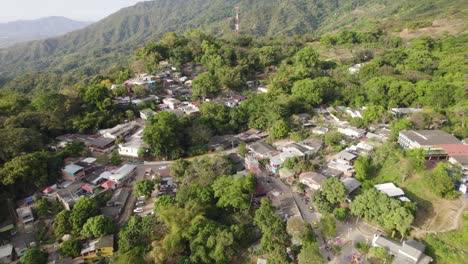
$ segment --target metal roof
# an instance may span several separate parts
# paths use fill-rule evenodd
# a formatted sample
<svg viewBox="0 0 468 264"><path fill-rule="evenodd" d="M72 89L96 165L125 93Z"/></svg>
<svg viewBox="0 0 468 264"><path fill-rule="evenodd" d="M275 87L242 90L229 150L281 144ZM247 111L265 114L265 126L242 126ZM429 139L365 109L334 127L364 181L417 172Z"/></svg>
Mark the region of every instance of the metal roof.
<svg viewBox="0 0 468 264"><path fill-rule="evenodd" d="M440 130L406 130L400 132L400 134L415 142L421 146L430 146L444 144L461 144L460 140L448 133L444 131Z"/></svg>

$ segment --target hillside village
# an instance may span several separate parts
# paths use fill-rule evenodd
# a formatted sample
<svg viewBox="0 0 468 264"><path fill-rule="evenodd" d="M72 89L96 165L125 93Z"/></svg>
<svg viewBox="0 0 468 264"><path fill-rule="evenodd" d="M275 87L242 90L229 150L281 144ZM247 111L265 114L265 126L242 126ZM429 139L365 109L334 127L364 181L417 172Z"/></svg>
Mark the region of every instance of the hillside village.
<svg viewBox="0 0 468 264"><path fill-rule="evenodd" d="M468 229L468 100L465 63L468 35L459 28L463 22L464 1L355 1L281 1L265 0L232 2L208 0L193 1L164 0L138 3L82 30L63 36L0 51L0 105L0 263L42 264L106 263L111 264L224 264L228 263L287 264L442 264L468 263L466 240ZM452 20L457 30L442 32ZM443 15L445 26L437 28Z"/></svg>
<svg viewBox="0 0 468 264"><path fill-rule="evenodd" d="M89 152L89 157L67 158L62 169L62 179L33 196L18 202L12 218L1 226L2 233L11 238L10 243L2 247L0 259L8 261L16 259L29 247L35 245L38 219L35 203L42 198L58 202L66 210L71 211L75 203L84 197L95 199L106 196L107 201L100 208L100 212L120 226L133 214L152 217L154 203L161 194L175 196L178 187L170 173L171 161L143 161L142 152L145 148L142 135L146 122L159 112L164 111L172 112L178 116L198 114L200 101L191 102L191 80L194 76L191 68L185 67L182 74L168 63L162 62L163 72L157 75L141 74L121 84L113 84L112 89L125 88L131 96L115 99L115 104L129 104L151 106L140 110L140 117L108 129L99 130L96 135L70 134L59 136L53 148L58 150L74 142L80 142ZM276 208L279 216L287 222L299 220L312 223L315 229L322 216L309 197L321 189L325 181L332 178L340 180L347 192L346 203L351 203L360 192L362 182L355 177L354 163L358 157L371 155L375 150L391 140L391 130L388 124L378 124L366 129L354 127L347 120L362 116L363 108L353 109L349 107L325 105L315 109L313 114L304 113L296 115L298 124L312 136L301 141L285 140L266 140L269 133L252 129L235 135L214 136L207 147L211 155L228 155L240 175L255 174L256 180L254 205L259 203L260 197L268 197ZM372 232L372 237L358 228L365 228L346 220L350 227L337 230L336 239L319 239L320 251L325 258L340 263L339 259L348 254L359 263L366 263L355 250L345 245L347 241L357 242L366 240L371 246L385 248L394 258L393 263L430 263L433 259L424 254L424 244L410 239L401 243L388 237L371 226L366 226L368 232ZM401 150L422 149L426 160L448 160L453 167L461 170L461 176L456 185L456 190L468 198L468 145L446 132L439 130L404 130L399 132L397 141ZM55 245L40 245L49 251L49 263L81 263L101 257L109 257L113 255L116 236L111 234L94 240L83 241L84 245L77 259L60 258ZM403 203L413 203L396 181L373 185L376 190ZM156 180L160 182L149 197L138 197L133 187L135 182L144 179ZM229 107L237 107L247 97L230 93L219 97L205 100L217 104L223 104ZM409 108L392 108L388 113L396 118L404 118L423 109ZM107 155L114 152L121 156L122 165L115 165L98 160L100 155ZM298 170L285 163L306 161L314 165L305 170ZM132 96L132 88L137 86L146 89L148 97L140 98ZM253 81L247 83L254 92L265 93L266 87L256 87ZM330 134L337 136L334 143L323 143ZM343 247L341 252L330 252L331 245ZM239 143L246 146L247 153L240 153ZM259 256L257 263L268 263ZM40 219L40 223L49 222L53 219Z"/></svg>

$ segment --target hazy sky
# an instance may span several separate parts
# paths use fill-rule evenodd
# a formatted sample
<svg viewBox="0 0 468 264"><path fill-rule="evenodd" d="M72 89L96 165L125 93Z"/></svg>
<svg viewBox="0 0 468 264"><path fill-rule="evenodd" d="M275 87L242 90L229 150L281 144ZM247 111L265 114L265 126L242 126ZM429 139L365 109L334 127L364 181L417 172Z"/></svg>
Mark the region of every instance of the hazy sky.
<svg viewBox="0 0 468 264"><path fill-rule="evenodd" d="M16 20L26 20L50 16L62 16L77 20L86 21L96 21L105 17L124 7L133 5L144 0L0 0L0 22L6 22Z"/></svg>

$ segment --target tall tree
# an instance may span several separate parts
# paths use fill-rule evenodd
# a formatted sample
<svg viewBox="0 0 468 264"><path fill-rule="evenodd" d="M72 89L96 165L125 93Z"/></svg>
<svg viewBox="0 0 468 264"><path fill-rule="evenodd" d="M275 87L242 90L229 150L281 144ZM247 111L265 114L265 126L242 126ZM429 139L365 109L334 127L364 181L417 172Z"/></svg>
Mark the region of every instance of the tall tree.
<svg viewBox="0 0 468 264"><path fill-rule="evenodd" d="M96 200L92 199L88 197L83 197L76 202L73 207L71 211L69 219L73 229L79 233L82 229L83 225L85 224L88 219L99 214L99 208Z"/></svg>
<svg viewBox="0 0 468 264"><path fill-rule="evenodd" d="M250 206L252 195L255 189L254 186L254 178L250 175L244 177L234 176L224 176L215 180L212 186L214 192L214 196L218 198L217 207L231 207L238 210L247 210Z"/></svg>

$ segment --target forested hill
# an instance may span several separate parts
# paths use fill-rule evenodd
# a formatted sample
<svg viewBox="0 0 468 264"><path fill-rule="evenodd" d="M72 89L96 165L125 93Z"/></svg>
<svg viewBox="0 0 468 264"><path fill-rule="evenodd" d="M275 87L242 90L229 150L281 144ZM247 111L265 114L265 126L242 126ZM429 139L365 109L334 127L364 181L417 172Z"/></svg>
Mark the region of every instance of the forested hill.
<svg viewBox="0 0 468 264"><path fill-rule="evenodd" d="M371 27L381 25L405 28L411 19L412 23L428 23L437 16L460 16L459 12L463 12L466 2L462 0L335 0L228 0L158 0L143 2L131 7L125 8L106 18L84 29L63 36L28 43L0 51L0 85L7 80L29 71L49 71L91 75L113 64L124 64L137 46L143 46L147 40L160 37L168 31L184 32L192 28L199 28L206 32L218 35L232 35L234 24L234 9L237 4L241 11L241 33L248 34L272 36L300 34L318 34L346 27L356 29Z"/></svg>

